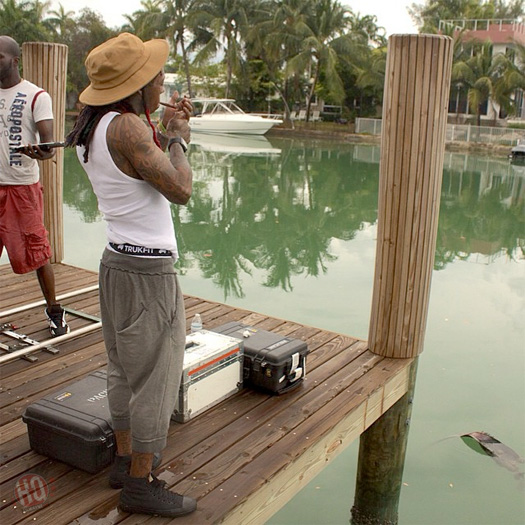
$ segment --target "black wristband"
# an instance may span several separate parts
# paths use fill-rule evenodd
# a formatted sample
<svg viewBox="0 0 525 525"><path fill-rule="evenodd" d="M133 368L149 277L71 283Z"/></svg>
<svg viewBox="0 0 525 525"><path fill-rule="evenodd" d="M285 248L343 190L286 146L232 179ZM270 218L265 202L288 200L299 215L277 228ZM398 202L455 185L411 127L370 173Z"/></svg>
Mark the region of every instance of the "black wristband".
<svg viewBox="0 0 525 525"><path fill-rule="evenodd" d="M188 148L187 144L183 138L181 137L171 137L169 139L167 147L168 151L169 151L172 144L176 143L180 145L184 153L186 153Z"/></svg>

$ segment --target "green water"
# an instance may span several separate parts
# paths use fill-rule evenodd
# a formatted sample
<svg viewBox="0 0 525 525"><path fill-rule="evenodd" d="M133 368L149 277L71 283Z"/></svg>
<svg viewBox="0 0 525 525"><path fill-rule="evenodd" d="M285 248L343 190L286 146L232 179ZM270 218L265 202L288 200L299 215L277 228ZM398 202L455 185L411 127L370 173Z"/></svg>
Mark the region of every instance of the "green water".
<svg viewBox="0 0 525 525"><path fill-rule="evenodd" d="M516 525L525 523L525 485L522 477L467 447L458 435L485 430L524 457L525 448L525 169L509 165L508 161L455 153L446 153L436 254L424 351L420 360L399 512L400 524L425 525ZM188 207L172 209L182 258L178 265L183 292L367 339L372 290L376 235L379 147L373 146L272 138L242 139L195 137L189 153L194 171L194 194ZM268 525L348 524L353 501L358 442L341 453L326 469L268 521ZM105 227L97 211L95 199L73 153L67 151L65 173L65 262L95 270L105 242ZM519 464L517 473L525 471L525 464Z"/></svg>

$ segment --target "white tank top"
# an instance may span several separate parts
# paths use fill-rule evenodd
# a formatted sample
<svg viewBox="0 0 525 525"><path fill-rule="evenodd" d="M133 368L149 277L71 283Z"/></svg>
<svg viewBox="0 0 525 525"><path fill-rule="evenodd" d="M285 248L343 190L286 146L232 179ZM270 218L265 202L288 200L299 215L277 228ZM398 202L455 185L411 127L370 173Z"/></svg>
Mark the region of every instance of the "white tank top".
<svg viewBox="0 0 525 525"><path fill-rule="evenodd" d="M174 259L178 257L174 227L171 212L170 203L164 196L145 181L135 179L127 175L116 166L112 158L107 145L106 136L108 125L120 113L110 112L102 117L96 129L91 142L88 163L83 162L84 147L77 147L77 155L90 180L98 201L98 206L107 224L107 235L109 243L121 244L125 243L137 246L171 251Z"/></svg>

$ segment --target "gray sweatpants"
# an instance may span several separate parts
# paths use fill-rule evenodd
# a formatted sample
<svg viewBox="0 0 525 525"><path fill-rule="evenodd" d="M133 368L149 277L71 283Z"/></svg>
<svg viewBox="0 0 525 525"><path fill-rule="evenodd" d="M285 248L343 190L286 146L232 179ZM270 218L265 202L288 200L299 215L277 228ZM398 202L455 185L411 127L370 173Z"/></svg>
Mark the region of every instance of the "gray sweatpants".
<svg viewBox="0 0 525 525"><path fill-rule="evenodd" d="M176 404L182 371L185 342L185 317L183 296L179 286L171 258L140 258L115 253L106 249L103 254L99 273L101 313L103 334L108 355L108 400L114 430L131 430L133 451L144 453L160 452L165 446L171 416Z"/></svg>

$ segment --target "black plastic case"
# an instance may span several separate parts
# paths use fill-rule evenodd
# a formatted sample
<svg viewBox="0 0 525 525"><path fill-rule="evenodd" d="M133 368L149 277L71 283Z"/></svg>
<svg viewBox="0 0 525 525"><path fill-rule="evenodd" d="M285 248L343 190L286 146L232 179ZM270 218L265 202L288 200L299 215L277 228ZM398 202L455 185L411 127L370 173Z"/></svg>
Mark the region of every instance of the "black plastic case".
<svg viewBox="0 0 525 525"><path fill-rule="evenodd" d="M92 373L80 380L28 406L22 417L28 428L30 447L38 453L60 461L91 473L96 473L113 461L116 447L107 400L107 391L106 370L101 370Z"/></svg>
<svg viewBox="0 0 525 525"><path fill-rule="evenodd" d="M244 385L254 387L275 394L282 394L296 388L303 382L306 372L306 358L308 351L306 343L300 340L287 337L240 323L234 321L214 328L213 331L244 340Z"/></svg>

